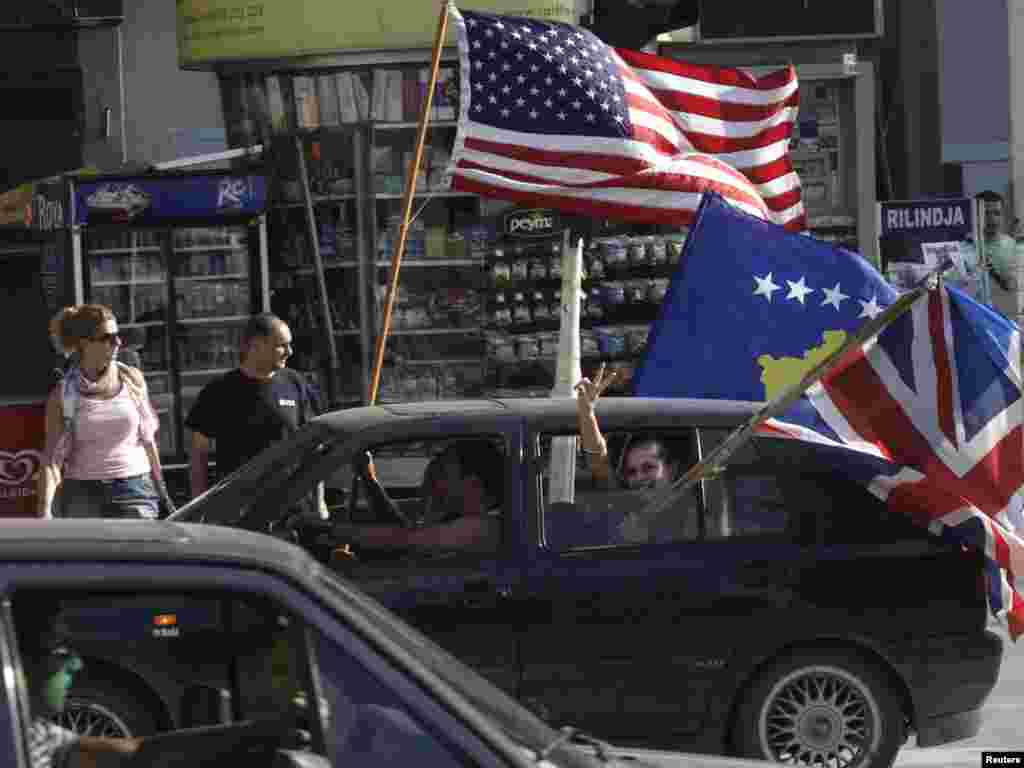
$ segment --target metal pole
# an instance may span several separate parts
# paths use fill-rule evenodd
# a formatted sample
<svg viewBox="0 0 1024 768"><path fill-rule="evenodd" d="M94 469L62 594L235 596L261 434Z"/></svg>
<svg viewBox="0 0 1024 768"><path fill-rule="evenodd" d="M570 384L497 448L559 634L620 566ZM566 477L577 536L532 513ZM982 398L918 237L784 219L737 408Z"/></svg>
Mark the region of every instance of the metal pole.
<svg viewBox="0 0 1024 768"><path fill-rule="evenodd" d="M259 312L270 312L269 261L267 215L262 213L258 218L259 256L260 284L260 299Z"/></svg>
<svg viewBox="0 0 1024 768"><path fill-rule="evenodd" d="M356 211L355 230L358 234L356 241L358 311L359 315L359 338L362 390L362 400L365 405L371 402L371 324L372 320L371 305L376 267L375 263L376 249L369 244L366 233L373 232L374 224L371 220L371 212L375 207L366 205L367 169L364 161L366 149L365 143L369 141L361 126L353 130L354 186Z"/></svg>
<svg viewBox="0 0 1024 768"><path fill-rule="evenodd" d="M336 340L330 310L316 221L312 198L302 136L296 136L295 141L308 228L312 249L315 273L329 356L328 385L328 401L333 405L337 392L336 380L339 367Z"/></svg>
<svg viewBox="0 0 1024 768"><path fill-rule="evenodd" d="M369 405L375 405L378 393L385 346L390 327L392 309L397 289L400 266L409 227L416 183L416 178L420 167L432 102L432 98L436 83L442 48L446 32L449 9L449 3L445 0L441 5L440 16L434 43L431 70L427 91L422 105L418 131L415 155L406 180L403 209L403 218L398 242L392 257L391 274L385 303L383 322L377 342Z"/></svg>

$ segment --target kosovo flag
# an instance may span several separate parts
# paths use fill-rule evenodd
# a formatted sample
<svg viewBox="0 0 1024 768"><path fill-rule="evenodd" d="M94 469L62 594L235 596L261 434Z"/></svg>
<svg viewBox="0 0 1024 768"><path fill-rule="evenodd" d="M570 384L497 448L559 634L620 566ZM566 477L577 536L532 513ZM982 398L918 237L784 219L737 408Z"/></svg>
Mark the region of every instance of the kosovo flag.
<svg viewBox="0 0 1024 768"><path fill-rule="evenodd" d="M648 338L647 349L634 377L634 393L639 396L704 398L767 401L801 379L804 373L843 342L849 334L897 299L897 292L864 257L750 216L732 206L716 193L706 192L703 197L685 245L682 258Z"/></svg>
<svg viewBox="0 0 1024 768"><path fill-rule="evenodd" d="M788 412L757 427L759 434L813 442L819 459L860 483L889 506L937 534L980 551L985 555L990 609L995 616L1006 619L1013 639L1024 634L1024 582L1015 582L1024 572L1024 415L1021 370L1021 333L1014 323L955 289L941 284L919 297L874 338L852 347ZM646 396L771 400L794 384L863 324L897 299L896 291L861 256L793 233L735 210L716 195L705 192L678 269L649 336L648 349L635 378L635 394Z"/></svg>

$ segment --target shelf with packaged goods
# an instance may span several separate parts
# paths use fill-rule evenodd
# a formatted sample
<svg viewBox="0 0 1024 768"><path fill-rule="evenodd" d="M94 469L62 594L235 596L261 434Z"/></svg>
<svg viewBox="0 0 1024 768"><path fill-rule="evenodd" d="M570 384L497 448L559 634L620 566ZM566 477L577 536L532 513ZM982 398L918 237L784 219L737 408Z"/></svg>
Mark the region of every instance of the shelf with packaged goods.
<svg viewBox="0 0 1024 768"><path fill-rule="evenodd" d="M451 198L472 199L480 197L477 194L469 192L463 192L443 190L418 190L414 192L414 198ZM378 192L371 195L378 200L400 200L404 199L404 193L398 193Z"/></svg>
<svg viewBox="0 0 1024 768"><path fill-rule="evenodd" d="M435 365L439 366L448 365L467 365L482 364L481 358L446 358L424 359L403 359L394 363L396 367L407 366L428 366Z"/></svg>
<svg viewBox="0 0 1024 768"><path fill-rule="evenodd" d="M179 318L178 322L191 325L212 324L237 323L242 323L249 320L249 315L226 315L224 316L213 316L194 318Z"/></svg>
<svg viewBox="0 0 1024 768"><path fill-rule="evenodd" d="M338 194L322 196L313 196L311 202L315 205L326 205L343 202L353 201L357 199L357 195L353 193L348 193L344 194ZM305 206L305 201L286 201L278 204L276 207L283 208L300 208Z"/></svg>
<svg viewBox="0 0 1024 768"><path fill-rule="evenodd" d="M249 280L252 276L247 273L224 273L222 274L180 276L175 279L181 281L205 281L228 280Z"/></svg>
<svg viewBox="0 0 1024 768"><path fill-rule="evenodd" d="M485 264L482 259L407 259L403 257L401 264L402 267L481 267ZM382 259L375 262L376 267L391 267L392 261Z"/></svg>
<svg viewBox="0 0 1024 768"><path fill-rule="evenodd" d="M228 368L208 368L204 369L197 369L181 370L181 376L208 376L219 375L231 372L234 369Z"/></svg>
<svg viewBox="0 0 1024 768"><path fill-rule="evenodd" d="M394 130L404 130L415 129L419 127L419 123L413 121L391 122L384 122L378 121L373 123L374 129L379 131ZM428 130L433 128L446 129L457 128L458 122L453 120L451 121L440 121L428 122L427 126Z"/></svg>
<svg viewBox="0 0 1024 768"><path fill-rule="evenodd" d="M86 253L89 255L105 255L128 254L147 252L159 252L162 250L160 246L139 246L135 247L103 248L95 248L87 249Z"/></svg>
<svg viewBox="0 0 1024 768"><path fill-rule="evenodd" d="M395 336L404 335L470 335L482 333L482 328L478 327L462 328L445 328L414 328L394 329L390 330L389 334Z"/></svg>
<svg viewBox="0 0 1024 768"><path fill-rule="evenodd" d="M93 288L100 287L137 286L165 285L166 281L161 278L142 278L135 279L111 281L105 280L91 282Z"/></svg>
<svg viewBox="0 0 1024 768"><path fill-rule="evenodd" d="M359 267L359 263L353 260L349 261L342 261L324 262L323 267L325 271L335 269L347 269ZM315 274L315 267L307 266L285 268L287 273L297 275L311 275Z"/></svg>
<svg viewBox="0 0 1024 768"><path fill-rule="evenodd" d="M243 243L237 243L233 244L208 245L190 246L175 246L172 250L176 253L191 253L206 252L229 251L246 251L249 247Z"/></svg>

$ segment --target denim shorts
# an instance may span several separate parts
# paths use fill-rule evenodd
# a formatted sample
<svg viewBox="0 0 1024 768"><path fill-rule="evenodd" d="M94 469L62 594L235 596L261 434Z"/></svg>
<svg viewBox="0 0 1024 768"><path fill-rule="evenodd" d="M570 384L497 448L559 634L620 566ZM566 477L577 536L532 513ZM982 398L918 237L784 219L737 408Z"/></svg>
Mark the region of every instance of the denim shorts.
<svg viewBox="0 0 1024 768"><path fill-rule="evenodd" d="M91 518L154 519L159 516L159 499L151 475L147 473L136 476L106 480L88 480L64 479L58 490L54 505L54 516L64 518Z"/></svg>

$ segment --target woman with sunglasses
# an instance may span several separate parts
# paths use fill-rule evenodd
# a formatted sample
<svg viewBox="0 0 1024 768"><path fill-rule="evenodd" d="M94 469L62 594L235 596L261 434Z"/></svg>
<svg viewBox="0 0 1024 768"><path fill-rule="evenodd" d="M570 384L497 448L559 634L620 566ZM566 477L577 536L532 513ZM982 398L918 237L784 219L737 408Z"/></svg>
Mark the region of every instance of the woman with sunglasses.
<svg viewBox="0 0 1024 768"><path fill-rule="evenodd" d="M66 308L51 321L50 336L59 340L71 360L65 375L49 394L46 412L46 438L43 462L39 475L38 514L42 518L66 517L157 518L160 498L167 499L155 437L159 422L150 404L144 377L139 370L116 361L121 342L116 318L108 307L95 303Z"/></svg>

